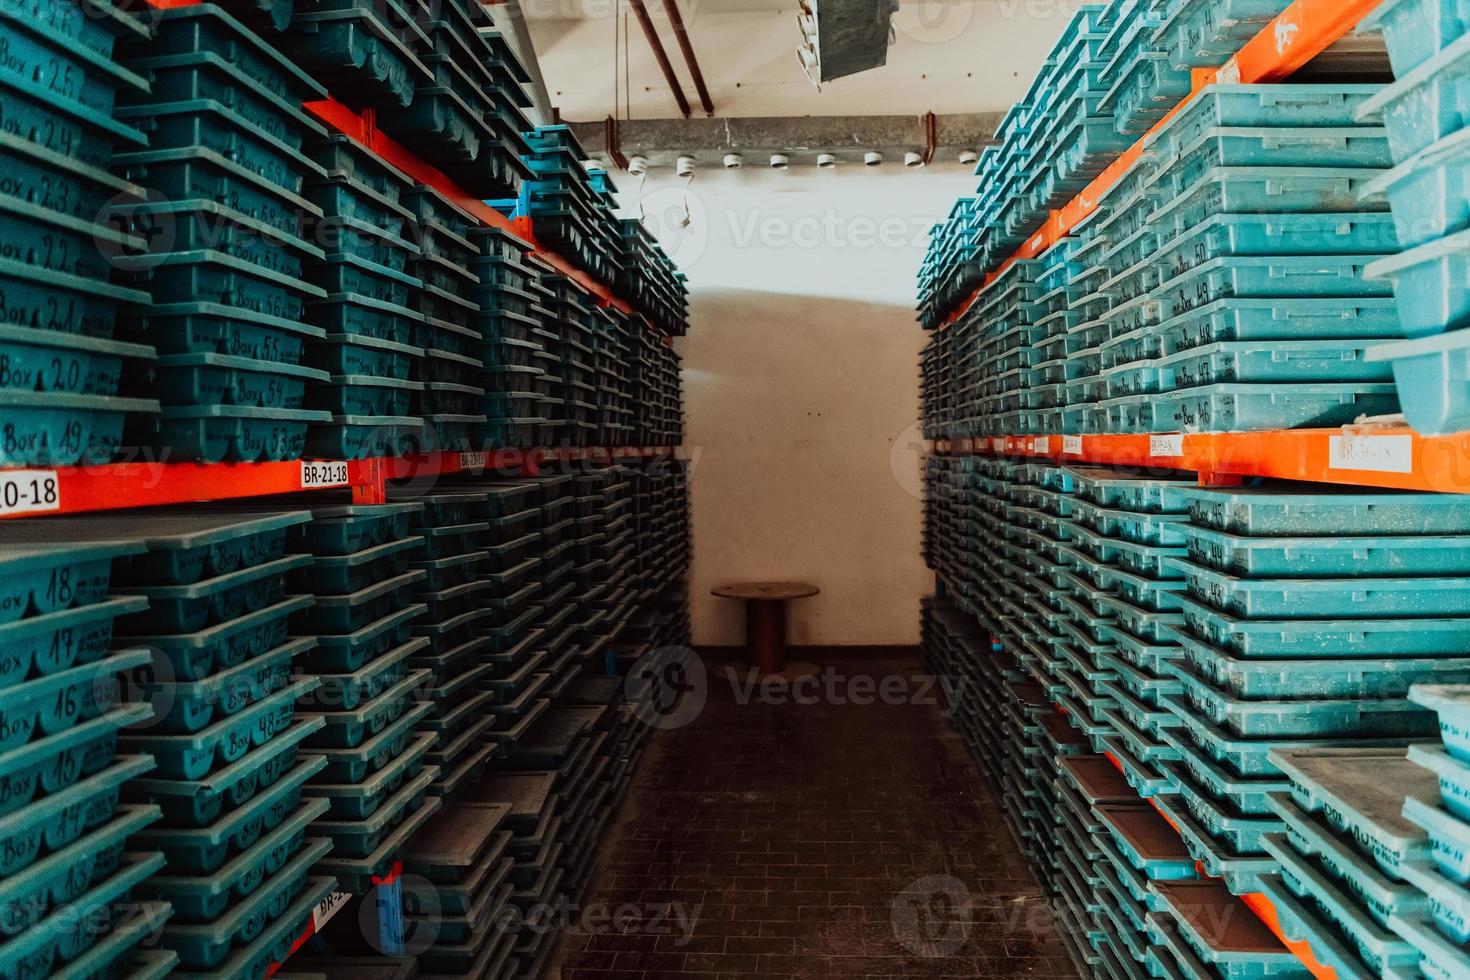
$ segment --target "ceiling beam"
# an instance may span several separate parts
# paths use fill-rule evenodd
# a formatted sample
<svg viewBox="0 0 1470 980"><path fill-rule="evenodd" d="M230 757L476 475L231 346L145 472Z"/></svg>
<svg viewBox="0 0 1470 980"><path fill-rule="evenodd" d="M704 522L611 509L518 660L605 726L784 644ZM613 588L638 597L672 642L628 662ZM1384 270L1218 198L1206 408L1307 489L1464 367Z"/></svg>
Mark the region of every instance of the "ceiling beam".
<svg viewBox="0 0 1470 980"><path fill-rule="evenodd" d="M718 164L726 153L742 153L753 165L773 153L786 153L796 165L820 152L834 153L841 162L860 162L867 151L878 150L895 163L907 151L923 152L926 145L925 116L836 116L832 117L758 117L702 119L624 120L619 123L619 147L626 156L641 155L654 166L673 165L679 155L692 155L702 164ZM935 162L953 161L962 150L979 150L993 143L1002 113L936 115ZM605 142L604 122L571 124L578 138L587 147L602 147Z"/></svg>

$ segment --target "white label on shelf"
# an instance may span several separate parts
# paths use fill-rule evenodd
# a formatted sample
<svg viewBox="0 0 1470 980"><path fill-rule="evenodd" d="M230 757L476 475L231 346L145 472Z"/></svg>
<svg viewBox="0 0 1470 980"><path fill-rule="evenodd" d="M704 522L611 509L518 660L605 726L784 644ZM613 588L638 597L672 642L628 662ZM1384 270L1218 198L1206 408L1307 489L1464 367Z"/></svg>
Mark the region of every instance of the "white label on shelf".
<svg viewBox="0 0 1470 980"><path fill-rule="evenodd" d="M1077 435L1066 435L1062 437L1063 439L1063 454L1080 455L1084 453L1082 436Z"/></svg>
<svg viewBox="0 0 1470 980"><path fill-rule="evenodd" d="M1413 471L1413 437L1408 435L1380 436L1347 434L1329 437L1329 468L1407 474Z"/></svg>
<svg viewBox="0 0 1470 980"><path fill-rule="evenodd" d="M994 452L1005 452L1006 442L1004 437L991 437L991 446Z"/></svg>
<svg viewBox="0 0 1470 980"><path fill-rule="evenodd" d="M1034 437L1031 443L1031 451L1034 453L1049 454L1051 451L1051 439L1047 436Z"/></svg>
<svg viewBox="0 0 1470 980"><path fill-rule="evenodd" d="M1219 85L1238 84L1241 80L1241 70L1237 58L1232 57L1218 72L1216 80Z"/></svg>
<svg viewBox="0 0 1470 980"><path fill-rule="evenodd" d="M50 512L59 510L61 506L61 491L57 472L53 470L10 470L0 472L0 515Z"/></svg>
<svg viewBox="0 0 1470 980"><path fill-rule="evenodd" d="M1150 435L1150 455L1156 457L1180 457L1184 456L1183 443L1184 438L1183 434Z"/></svg>
<svg viewBox="0 0 1470 980"><path fill-rule="evenodd" d="M302 461L301 466L301 489L317 489L350 485L347 461Z"/></svg>
<svg viewBox="0 0 1470 980"><path fill-rule="evenodd" d="M487 465L488 454L484 452L464 452L459 454L459 464L461 469L468 470L483 470Z"/></svg>
<svg viewBox="0 0 1470 980"><path fill-rule="evenodd" d="M350 901L351 897L348 893L336 891L324 898L314 907L312 917L314 931L319 933L326 924Z"/></svg>

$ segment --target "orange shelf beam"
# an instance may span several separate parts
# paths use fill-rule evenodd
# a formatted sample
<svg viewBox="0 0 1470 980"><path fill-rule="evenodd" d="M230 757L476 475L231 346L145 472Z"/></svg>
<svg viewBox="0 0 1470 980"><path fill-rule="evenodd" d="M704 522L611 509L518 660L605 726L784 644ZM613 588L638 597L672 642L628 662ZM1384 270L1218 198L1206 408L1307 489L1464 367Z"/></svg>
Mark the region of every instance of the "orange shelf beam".
<svg viewBox="0 0 1470 980"><path fill-rule="evenodd" d="M1296 0L1246 44L1221 69L1196 71L1193 81L1193 93L1213 83L1265 83L1287 78L1349 33L1384 0ZM986 275L984 282L938 325L945 330L964 316L990 284L1016 262L1035 259L1072 233L1080 222L1095 211L1099 200L1119 181L1142 155L1148 139L1188 103L1186 98L1060 210L1053 210L1040 229L1010 257Z"/></svg>
<svg viewBox="0 0 1470 980"><path fill-rule="evenodd" d="M585 461L608 464L619 460L677 458L684 450L672 447L590 447L571 449L495 449L480 453L438 453L419 456L348 461L316 461L208 464L135 462L61 469L0 469L0 520L276 496L316 490L351 489L357 503L384 503L386 481L434 478L459 474L510 473L533 475L549 464Z"/></svg>
<svg viewBox="0 0 1470 980"><path fill-rule="evenodd" d="M936 452L955 455L995 455L1157 470L1198 472L1204 484L1232 484L1249 477L1429 492L1470 494L1470 433L1427 437L1406 428L1373 426L1360 428L1279 430L1246 433L995 437L938 441Z"/></svg>

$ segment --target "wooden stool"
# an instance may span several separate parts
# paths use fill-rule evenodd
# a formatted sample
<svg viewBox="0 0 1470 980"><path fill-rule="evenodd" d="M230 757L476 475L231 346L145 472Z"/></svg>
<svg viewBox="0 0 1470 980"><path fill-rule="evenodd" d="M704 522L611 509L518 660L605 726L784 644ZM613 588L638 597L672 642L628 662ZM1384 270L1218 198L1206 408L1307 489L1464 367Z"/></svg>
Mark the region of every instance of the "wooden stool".
<svg viewBox="0 0 1470 980"><path fill-rule="evenodd" d="M751 662L763 676L780 673L786 669L787 641L787 601L820 595L820 589L812 585L800 583L747 583L720 587L711 591L714 596L746 601L747 631L747 649Z"/></svg>

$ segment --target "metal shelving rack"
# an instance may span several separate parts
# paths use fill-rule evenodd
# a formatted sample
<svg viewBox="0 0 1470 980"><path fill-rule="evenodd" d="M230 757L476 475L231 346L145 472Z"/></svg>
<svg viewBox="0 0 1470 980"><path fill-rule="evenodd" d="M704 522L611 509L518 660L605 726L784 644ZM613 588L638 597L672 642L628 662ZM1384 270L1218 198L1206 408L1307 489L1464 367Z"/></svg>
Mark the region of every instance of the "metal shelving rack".
<svg viewBox="0 0 1470 980"><path fill-rule="evenodd" d="M1000 436L936 441L936 453L1046 459L1061 463L1090 463L1135 469L1194 472L1205 486L1231 486L1253 477L1342 485L1449 493L1470 493L1470 433L1425 437L1402 425L1386 424L1330 429L1273 430L1242 433ZM1265 83L1286 79L1352 32L1383 0L1296 0L1219 69L1194 72L1193 93L1213 83ZM984 284L950 313L937 329L945 330L965 315L987 286L1014 262L1034 259L1069 235L1142 154L1148 133L1063 208L1052 212L1048 220L1017 252L985 277ZM1337 971L1320 961L1309 944L1287 938L1273 902L1263 894L1246 894L1241 899L1317 980L1337 980ZM1188 101L1188 97L1154 128L1163 127ZM1121 764L1110 753L1107 758L1121 770Z"/></svg>
<svg viewBox="0 0 1470 980"><path fill-rule="evenodd" d="M623 459L679 458L679 447L586 447L566 448L488 447L482 452L448 452L357 460L312 460L248 463L173 463L143 459L88 467L41 469L0 468L0 519L72 514L198 502L246 499L307 491L351 489L355 504L387 504L387 481L467 474L506 473L534 476L547 464L578 462L610 464ZM413 179L434 188L488 226L505 230L534 245L534 255L579 286L596 305L631 314L670 347L673 339L659 331L607 284L600 282L539 241L530 215L508 217L463 189L455 181L376 128L375 110L357 112L334 98L307 103L302 107L332 130L343 133ZM391 954L402 938L400 861L386 878L377 881L380 943ZM285 957L269 969L272 977L346 905L349 895L340 892L323 899ZM143 0L156 10L197 6L207 0Z"/></svg>
<svg viewBox="0 0 1470 980"><path fill-rule="evenodd" d="M140 459L99 466L49 469L0 469L0 519L57 515L276 495L312 490L351 489L356 503L386 503L386 479L439 474L518 471L533 476L544 462L592 461L673 455L668 447L605 447L566 449L533 449L525 447L488 447L480 453L437 453L415 457L279 462L199 464ZM433 187L486 225L510 232L533 245L535 255L577 284L597 306L613 308L637 317L666 344L673 344L610 288L538 241L533 220L527 215L509 217L489 206L407 148L377 129L374 110L356 111L334 98L306 103L303 108L333 130L345 134L415 180ZM196 6L205 0L145 0L152 8L169 9Z"/></svg>
<svg viewBox="0 0 1470 980"><path fill-rule="evenodd" d="M1048 435L947 440L937 444L937 452L982 453L1197 472L1206 485L1228 485L1252 476L1333 484L1470 494L1470 434L1424 437L1401 425L1377 425L1351 429L1274 430L1244 433L1124 435ZM1349 34L1383 0L1297 0L1219 69L1195 72L1194 91L1216 82L1265 83L1287 78ZM1143 152L1147 134L1063 208L1052 212L1046 223L1010 258L986 277L986 286L1014 262L1036 258L1072 232ZM983 286L951 312L939 329L946 329L964 316L983 290ZM1163 127L1173 112L1154 128Z"/></svg>

